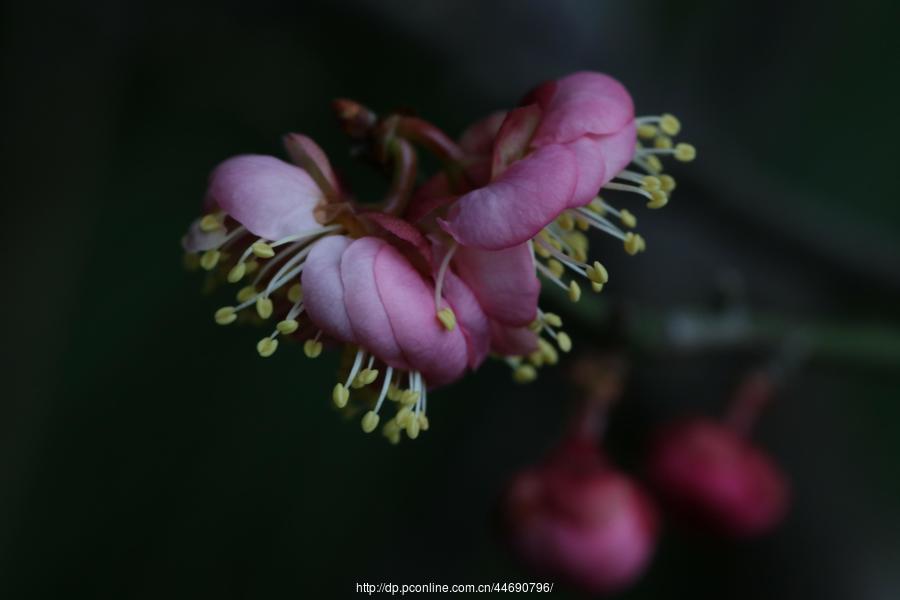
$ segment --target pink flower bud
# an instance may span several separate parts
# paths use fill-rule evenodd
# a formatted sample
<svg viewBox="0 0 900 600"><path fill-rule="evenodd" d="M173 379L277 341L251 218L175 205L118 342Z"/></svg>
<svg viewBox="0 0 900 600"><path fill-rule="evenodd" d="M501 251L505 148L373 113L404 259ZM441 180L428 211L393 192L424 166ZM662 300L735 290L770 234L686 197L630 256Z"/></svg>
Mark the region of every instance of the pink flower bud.
<svg viewBox="0 0 900 600"><path fill-rule="evenodd" d="M657 536L657 515L651 500L634 480L612 467L593 445L582 441L572 441L544 463L521 472L512 481L503 500L503 526L510 544L523 561L540 574L569 584L591 593L607 593L624 588L642 573L654 550Z"/></svg>
<svg viewBox="0 0 900 600"><path fill-rule="evenodd" d="M733 537L747 537L765 533L773 529L784 517L789 503L789 486L785 477L769 456L734 429L709 419L695 418L667 426L656 436L649 455L648 474L655 487L680 516L702 528Z"/></svg>

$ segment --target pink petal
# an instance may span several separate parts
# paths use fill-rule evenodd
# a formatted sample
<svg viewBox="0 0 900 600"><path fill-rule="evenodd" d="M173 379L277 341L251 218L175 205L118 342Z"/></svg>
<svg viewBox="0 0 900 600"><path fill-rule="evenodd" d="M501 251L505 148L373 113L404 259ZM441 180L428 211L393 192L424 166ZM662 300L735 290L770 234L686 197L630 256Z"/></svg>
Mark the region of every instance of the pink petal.
<svg viewBox="0 0 900 600"><path fill-rule="evenodd" d="M253 155L241 155L229 159L220 164L212 173L207 194L209 200L247 228L250 232L262 238L274 240L320 227L313 215L313 210L323 198L321 192L308 174L301 169L269 156Z"/></svg>
<svg viewBox="0 0 900 600"><path fill-rule="evenodd" d="M604 185L629 165L634 156L636 144L636 127L633 120L616 132L609 135L600 136L598 140L605 163L606 174L603 181Z"/></svg>
<svg viewBox="0 0 900 600"><path fill-rule="evenodd" d="M317 168L324 178L327 185L331 187L335 192L339 192L339 184L325 152L309 137L298 133L290 133L284 136L283 143L293 163L304 169L309 161Z"/></svg>
<svg viewBox="0 0 900 600"><path fill-rule="evenodd" d="M353 240L344 236L329 236L315 243L304 264L301 279L304 295L304 308L311 320L328 335L342 342L353 342L355 338L344 303L344 287L342 281L340 268L342 256Z"/></svg>
<svg viewBox="0 0 900 600"><path fill-rule="evenodd" d="M510 327L493 320L490 322L491 338L491 351L502 356L523 356L529 354L538 348L537 339L537 335L531 331L528 327Z"/></svg>
<svg viewBox="0 0 900 600"><path fill-rule="evenodd" d="M498 133L493 148L491 179L496 179L511 164L524 156L541 119L542 111L535 103L527 106L519 107L509 112Z"/></svg>
<svg viewBox="0 0 900 600"><path fill-rule="evenodd" d="M434 176L421 185L416 191L404 215L405 219L411 222L421 222L428 216L456 200L460 195L477 187L485 186L489 181L491 162L488 158L475 160L467 165L463 174L455 184L451 186L447 173L442 172Z"/></svg>
<svg viewBox="0 0 900 600"><path fill-rule="evenodd" d="M408 244L417 251L429 266L432 260L431 246L419 229L418 229L406 220L383 213L373 212L365 213L364 216L382 228L390 234Z"/></svg>
<svg viewBox="0 0 900 600"><path fill-rule="evenodd" d="M506 117L506 111L496 111L468 127L461 135L459 140L459 144L462 150L468 154L479 156L485 156L491 154L495 138L500 127Z"/></svg>
<svg viewBox="0 0 900 600"><path fill-rule="evenodd" d="M616 132L634 118L633 103L628 92L618 81L604 74L592 72L578 72L557 81L555 88L543 87L538 89L552 90L552 93L533 93L534 100L540 102L546 113L533 141L535 145L542 146L547 144L568 142L587 134L608 134Z"/></svg>
<svg viewBox="0 0 900 600"><path fill-rule="evenodd" d="M489 350L490 342L490 331L488 319L472 290L466 285L464 281L448 269L445 275L442 291L443 298L450 306L456 315L457 323L465 338L468 358L468 367L475 370L485 359Z"/></svg>
<svg viewBox="0 0 900 600"><path fill-rule="evenodd" d="M456 315L458 325L462 330L467 342L470 368L474 369L484 360L489 349L490 337L488 318L471 287L451 269L446 269L444 276L442 295L444 301L448 303ZM444 236L433 234L428 236L433 246L433 259L432 268L436 276L442 262L446 255L447 247L443 240Z"/></svg>
<svg viewBox="0 0 900 600"><path fill-rule="evenodd" d="M497 250L519 244L531 238L552 221L569 205L577 178L576 160L571 151L561 145L551 145L539 149L525 158L512 164L496 181L462 196L449 212L447 220L439 220L442 227L462 244L487 249Z"/></svg>
<svg viewBox="0 0 900 600"><path fill-rule="evenodd" d="M363 237L352 242L343 254L341 262L341 277L344 287L344 304L356 341L383 361L396 368L409 368L406 358L398 343L380 294L375 271L376 257L382 250L389 249L399 256L399 253L382 240L374 237ZM409 269L413 268L400 255L400 259Z"/></svg>
<svg viewBox="0 0 900 600"><path fill-rule="evenodd" d="M411 368L421 371L429 385L441 385L456 379L464 372L468 361L467 343L459 327L448 332L436 318L434 302L434 290L396 249L382 242L374 264L374 277L384 310L389 317L393 334Z"/></svg>
<svg viewBox="0 0 900 600"><path fill-rule="evenodd" d="M565 145L573 152L578 164L578 178L574 193L568 207L584 206L595 198L606 179L606 162L604 156L603 147L595 136L584 136Z"/></svg>
<svg viewBox="0 0 900 600"><path fill-rule="evenodd" d="M636 140L636 130L633 121L615 133L601 136L587 135L565 145L574 153L578 162L578 182L569 207L586 205L597 196L601 187L610 181L630 163L634 155Z"/></svg>
<svg viewBox="0 0 900 600"><path fill-rule="evenodd" d="M533 259L527 242L502 250L492 251L463 246L459 246L454 257L454 268L475 294L485 313L491 318L501 323L512 326L520 326L530 324L536 317L537 302L540 291L540 283L536 277Z"/></svg>

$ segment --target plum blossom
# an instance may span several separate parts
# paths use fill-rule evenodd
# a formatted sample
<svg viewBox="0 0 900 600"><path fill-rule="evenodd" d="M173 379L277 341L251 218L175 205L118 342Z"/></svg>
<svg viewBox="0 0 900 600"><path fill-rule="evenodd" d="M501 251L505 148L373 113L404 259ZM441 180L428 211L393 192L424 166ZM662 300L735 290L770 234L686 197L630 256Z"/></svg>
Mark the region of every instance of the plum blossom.
<svg viewBox="0 0 900 600"><path fill-rule="evenodd" d="M589 279L597 292L608 279L600 262L587 263L587 230L593 227L620 238L631 254L644 248L641 236L619 229L612 219L634 228L634 217L596 197L598 190L630 191L646 197L655 208L666 201L675 181L661 172L658 156L668 154L687 160L694 149L670 142L680 125L671 115L635 119L630 96L618 82L598 73L580 73L538 86L517 108L492 114L465 131L457 143L424 119L398 113L381 117L352 100L336 100L333 106L344 131L353 139L355 150L388 176L391 184L382 202L358 201L338 177L324 151L304 134L289 134L283 138L290 163L271 156L243 155L224 160L211 174L201 216L192 223L181 241L189 260L209 272L209 284L244 282L234 301L214 313L217 324L276 321L270 333L256 343L259 356L271 357L285 338L299 339L308 358L320 356L326 344L346 347L346 362L331 397L338 409L363 409L362 428L368 433L379 427L392 442L398 441L402 430L412 439L427 428L427 390L453 382L494 354L511 365L515 381L530 382L541 365L553 364L572 347L559 316L539 309L540 277L563 287L574 301L581 295L578 283L561 280L566 268ZM418 186L418 149L430 152L439 159L444 169ZM395 406L393 417L381 419L388 401ZM654 140L654 148L642 148L635 137ZM631 162L647 174L639 174L624 168Z"/></svg>

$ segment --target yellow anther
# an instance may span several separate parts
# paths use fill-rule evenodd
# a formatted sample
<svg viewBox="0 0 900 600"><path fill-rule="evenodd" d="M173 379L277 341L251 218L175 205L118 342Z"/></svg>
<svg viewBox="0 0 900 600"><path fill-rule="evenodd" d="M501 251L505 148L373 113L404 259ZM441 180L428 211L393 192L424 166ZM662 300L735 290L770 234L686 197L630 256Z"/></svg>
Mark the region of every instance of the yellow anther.
<svg viewBox="0 0 900 600"><path fill-rule="evenodd" d="M389 386L387 394L387 398L392 401L398 401L402 392L396 385L392 383Z"/></svg>
<svg viewBox="0 0 900 600"><path fill-rule="evenodd" d="M299 326L298 322L294 319L286 319L281 321L276 324L276 328L278 332L284 335L288 335L293 333L297 330Z"/></svg>
<svg viewBox="0 0 900 600"><path fill-rule="evenodd" d="M540 331L542 327L542 322L540 319L536 319L536 320L530 323L528 327L531 332L536 333Z"/></svg>
<svg viewBox="0 0 900 600"><path fill-rule="evenodd" d="M593 292L598 293L602 292L604 285L605 284L593 282L592 281L591 286Z"/></svg>
<svg viewBox="0 0 900 600"><path fill-rule="evenodd" d="M533 245L535 253L539 256L543 258L548 258L551 256L551 252L541 243L535 243Z"/></svg>
<svg viewBox="0 0 900 600"><path fill-rule="evenodd" d="M517 383L528 383L535 380L537 376L537 370L532 365L524 364L517 367L513 372L513 380Z"/></svg>
<svg viewBox="0 0 900 600"><path fill-rule="evenodd" d="M663 207L667 204L669 200L668 195L664 192L660 190L650 192L651 198L647 203L646 206L651 209L658 209Z"/></svg>
<svg viewBox="0 0 900 600"><path fill-rule="evenodd" d="M406 424L406 433L410 439L416 439L420 432L420 423L418 418L413 418Z"/></svg>
<svg viewBox="0 0 900 600"><path fill-rule="evenodd" d="M682 162L690 162L696 158L696 150L693 145L685 143L680 143L675 146L675 151L674 155L676 159Z"/></svg>
<svg viewBox="0 0 900 600"><path fill-rule="evenodd" d="M608 282L608 270L598 261L594 261L594 263L587 268L586 271L588 278L593 282L603 284Z"/></svg>
<svg viewBox="0 0 900 600"><path fill-rule="evenodd" d="M396 419L391 419L387 421L382 429L383 434L391 443L395 445L399 443L401 429L399 425L397 424Z"/></svg>
<svg viewBox="0 0 900 600"><path fill-rule="evenodd" d="M544 356L539 350L535 350L528 355L528 360L534 367L539 368L543 365L544 361Z"/></svg>
<svg viewBox="0 0 900 600"><path fill-rule="evenodd" d="M663 167L662 163L658 157L654 155L648 155L645 159L648 169L653 173L659 173L662 171Z"/></svg>
<svg viewBox="0 0 900 600"><path fill-rule="evenodd" d="M571 231L575 225L575 221L571 214L564 212L558 217L557 221L558 225L565 231Z"/></svg>
<svg viewBox="0 0 900 600"><path fill-rule="evenodd" d="M237 315L233 306L226 306L217 310L215 314L215 322L220 325L227 325L233 322L237 319Z"/></svg>
<svg viewBox="0 0 900 600"><path fill-rule="evenodd" d="M558 361L558 354L555 347L543 338L538 338L538 344L539 350L543 357L545 362L550 365L555 365Z"/></svg>
<svg viewBox="0 0 900 600"><path fill-rule="evenodd" d="M625 209L621 209L619 214L620 220L623 226L627 228L632 228L636 227L637 223L636 217L629 211Z"/></svg>
<svg viewBox="0 0 900 600"><path fill-rule="evenodd" d="M561 277L565 270L564 266L557 259L551 259L547 261L547 266L552 274L557 278Z"/></svg>
<svg viewBox="0 0 900 600"><path fill-rule="evenodd" d="M365 433L370 433L374 431L377 427L380 419L378 414L371 410L366 412L361 421L361 425L362 429Z"/></svg>
<svg viewBox="0 0 900 600"><path fill-rule="evenodd" d="M429 421L427 417L424 413L419 413L419 422L421 431L427 431L430 425Z"/></svg>
<svg viewBox="0 0 900 600"><path fill-rule="evenodd" d="M259 262L255 260L245 260L246 270L246 274L251 274L258 270L259 266Z"/></svg>
<svg viewBox="0 0 900 600"><path fill-rule="evenodd" d="M676 182L674 178L668 175L663 174L659 176L662 191L668 193L672 191L676 188Z"/></svg>
<svg viewBox="0 0 900 600"><path fill-rule="evenodd" d="M568 289L568 293L569 299L573 302L578 302L581 296L581 289L579 285L575 281L571 281Z"/></svg>
<svg viewBox="0 0 900 600"><path fill-rule="evenodd" d="M402 407L396 414L394 418L397 424L400 428L405 428L409 422L413 418L413 414L412 410L408 407Z"/></svg>
<svg viewBox="0 0 900 600"><path fill-rule="evenodd" d="M287 297L290 302L295 303L299 302L302 298L302 288L300 284L294 284L289 288L287 293Z"/></svg>
<svg viewBox="0 0 900 600"><path fill-rule="evenodd" d="M399 397L399 402L405 406L414 406L419 400L419 392L411 390L403 390Z"/></svg>
<svg viewBox="0 0 900 600"><path fill-rule="evenodd" d="M376 380L379 374L379 370L366 368L361 371L354 380L353 385L354 388L360 388L370 384Z"/></svg>
<svg viewBox="0 0 900 600"><path fill-rule="evenodd" d="M575 223L577 228L582 231L588 231L591 226L590 221L583 215L580 214L575 216Z"/></svg>
<svg viewBox="0 0 900 600"><path fill-rule="evenodd" d="M309 339L304 342L304 354L309 358L315 358L319 356L322 352L323 346L321 342L313 339Z"/></svg>
<svg viewBox="0 0 900 600"><path fill-rule="evenodd" d="M212 214L208 214L201 218L199 225L201 230L208 233L216 230L222 227L222 222L219 216Z"/></svg>
<svg viewBox="0 0 900 600"><path fill-rule="evenodd" d="M659 128L666 134L670 136L675 136L680 132L681 126L680 121L672 114L667 113L662 115L659 124Z"/></svg>
<svg viewBox="0 0 900 600"><path fill-rule="evenodd" d="M640 138L645 139L651 139L655 137L658 132L657 128L653 125L649 124L641 124L637 129L637 134Z"/></svg>
<svg viewBox="0 0 900 600"><path fill-rule="evenodd" d="M564 332L558 332L557 334L556 341L559 348L564 352L568 353L572 347L572 343L570 337Z"/></svg>
<svg viewBox="0 0 900 600"><path fill-rule="evenodd" d="M273 257L275 253L273 249L269 244L262 240L257 240L251 247L252 252L258 257L263 258L269 258Z"/></svg>
<svg viewBox="0 0 900 600"><path fill-rule="evenodd" d="M235 283L241 280L244 276L246 272L246 263L240 262L233 266L227 275L227 281L231 283Z"/></svg>
<svg viewBox="0 0 900 600"><path fill-rule="evenodd" d="M277 349L279 340L268 337L264 337L258 342L256 348L261 357L270 357Z"/></svg>
<svg viewBox="0 0 900 600"><path fill-rule="evenodd" d="M209 271L215 268L222 254L217 250L208 250L202 254L200 260L200 266L205 270Z"/></svg>
<svg viewBox="0 0 900 600"><path fill-rule="evenodd" d="M673 147L672 139L666 136L658 136L654 141L655 148L660 149L669 149Z"/></svg>
<svg viewBox="0 0 900 600"><path fill-rule="evenodd" d="M342 383L338 383L333 387L332 398L335 405L339 408L344 408L348 404L349 398L349 391Z"/></svg>
<svg viewBox="0 0 900 600"><path fill-rule="evenodd" d="M445 307L437 312L437 317L438 319L447 331L453 331L456 326L456 317L454 312L450 307Z"/></svg>
<svg viewBox="0 0 900 600"><path fill-rule="evenodd" d="M259 316L263 319L268 319L272 315L273 309L273 303L271 299L264 296L260 296L256 301L256 309Z"/></svg>
<svg viewBox="0 0 900 600"><path fill-rule="evenodd" d="M606 207L603 201L600 197L596 197L589 203L588 208L593 211L600 215L604 215L606 211Z"/></svg>
<svg viewBox="0 0 900 600"><path fill-rule="evenodd" d="M251 285L242 288L237 292L236 297L237 301L241 303L248 301L256 295L257 291L255 287Z"/></svg>
<svg viewBox="0 0 900 600"><path fill-rule="evenodd" d="M657 176L648 175L643 178L641 185L642 189L649 191L653 191L661 189L661 181Z"/></svg>
<svg viewBox="0 0 900 600"><path fill-rule="evenodd" d="M625 235L623 243L626 252L630 255L634 255L642 250L643 240L640 235L630 232Z"/></svg>
<svg viewBox="0 0 900 600"><path fill-rule="evenodd" d="M543 322L552 327L556 328L562 326L562 320L558 315L554 313L547 312L543 314Z"/></svg>

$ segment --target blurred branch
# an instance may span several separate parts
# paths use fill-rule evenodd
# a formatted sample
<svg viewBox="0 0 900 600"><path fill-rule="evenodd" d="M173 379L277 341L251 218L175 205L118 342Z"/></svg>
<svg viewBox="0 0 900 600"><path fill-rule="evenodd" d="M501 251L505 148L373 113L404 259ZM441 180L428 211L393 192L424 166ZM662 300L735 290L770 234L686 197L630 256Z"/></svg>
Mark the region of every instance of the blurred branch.
<svg viewBox="0 0 900 600"><path fill-rule="evenodd" d="M678 352L701 352L780 345L789 337L802 340L810 359L862 364L870 366L900 368L900 324L865 322L846 320L805 320L788 315L748 310L742 307L717 311L681 307L668 310L628 306L621 323L628 342L647 352L673 351ZM593 331L601 330L618 317L612 302L600 296L585 296L576 304L568 303L568 311ZM564 295L548 289L549 293L563 305Z"/></svg>

